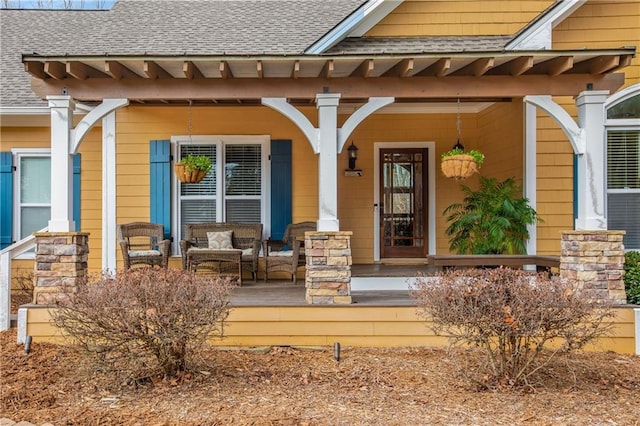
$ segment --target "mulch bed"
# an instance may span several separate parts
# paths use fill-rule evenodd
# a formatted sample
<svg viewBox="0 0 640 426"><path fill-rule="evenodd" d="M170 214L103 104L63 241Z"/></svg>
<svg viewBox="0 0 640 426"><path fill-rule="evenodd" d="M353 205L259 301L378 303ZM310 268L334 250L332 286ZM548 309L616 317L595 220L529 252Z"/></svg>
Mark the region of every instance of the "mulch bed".
<svg viewBox="0 0 640 426"><path fill-rule="evenodd" d="M206 349L193 361L191 372L176 380L154 380L138 385L93 368L73 348L34 342L28 355L16 341L15 330L0 333L0 417L39 423L50 422L56 425L204 425L230 424L251 425L455 424L494 425L638 425L640 421L640 357L609 353L581 353L556 360L526 387L478 387L460 369L473 364L479 355L474 350L415 348L380 349L364 348L343 348L340 361L336 361L330 348L312 350L278 347L259 351Z"/></svg>

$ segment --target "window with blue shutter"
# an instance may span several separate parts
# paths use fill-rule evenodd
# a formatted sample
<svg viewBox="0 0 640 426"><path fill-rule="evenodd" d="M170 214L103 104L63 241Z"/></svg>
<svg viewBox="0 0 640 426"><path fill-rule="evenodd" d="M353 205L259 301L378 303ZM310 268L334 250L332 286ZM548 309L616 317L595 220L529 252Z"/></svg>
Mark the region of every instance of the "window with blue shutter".
<svg viewBox="0 0 640 426"><path fill-rule="evenodd" d="M152 140L150 143L150 222L164 225L164 235L167 239L171 237L171 166L170 140Z"/></svg>
<svg viewBox="0 0 640 426"><path fill-rule="evenodd" d="M0 249L4 248L12 244L13 240L12 236L13 234L13 156L11 152L0 152Z"/></svg>
<svg viewBox="0 0 640 426"><path fill-rule="evenodd" d="M283 238L286 226L292 222L292 144L291 140L271 140L271 239L276 240L280 240Z"/></svg>

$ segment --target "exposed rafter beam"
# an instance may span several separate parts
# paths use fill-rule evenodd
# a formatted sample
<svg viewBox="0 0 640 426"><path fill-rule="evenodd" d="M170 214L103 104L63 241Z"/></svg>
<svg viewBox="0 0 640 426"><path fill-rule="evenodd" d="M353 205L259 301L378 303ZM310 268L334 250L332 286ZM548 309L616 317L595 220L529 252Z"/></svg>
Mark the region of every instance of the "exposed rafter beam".
<svg viewBox="0 0 640 426"><path fill-rule="evenodd" d="M111 77L118 80L124 78L140 78L140 76L119 62L115 61L105 61L104 68L104 72Z"/></svg>
<svg viewBox="0 0 640 426"><path fill-rule="evenodd" d="M57 80L63 80L66 76L66 69L65 65L59 62L45 62L44 69L45 73Z"/></svg>
<svg viewBox="0 0 640 426"><path fill-rule="evenodd" d="M367 78L373 72L374 68L374 61L371 59L367 59L362 61L360 65L351 73L350 77L358 77Z"/></svg>
<svg viewBox="0 0 640 426"><path fill-rule="evenodd" d="M450 71L451 67L451 58L441 58L415 75L416 76L433 76L440 77L446 75Z"/></svg>
<svg viewBox="0 0 640 426"><path fill-rule="evenodd" d="M185 61L182 68L183 72L188 79L201 78L205 77L203 75L197 66L191 61Z"/></svg>
<svg viewBox="0 0 640 426"><path fill-rule="evenodd" d="M476 60L471 64L471 68L474 76L478 77L483 75L490 69L494 66L494 58L481 58Z"/></svg>
<svg viewBox="0 0 640 426"><path fill-rule="evenodd" d="M296 79L299 77L300 67L300 61L298 60L294 62L291 78Z"/></svg>
<svg viewBox="0 0 640 426"><path fill-rule="evenodd" d="M524 56L515 59L507 63L509 70L509 75L516 76L521 75L533 67L534 61L532 56Z"/></svg>
<svg viewBox="0 0 640 426"><path fill-rule="evenodd" d="M327 60L324 65L321 71L319 76L322 78L326 78L327 79L331 78L334 70L334 61L332 60Z"/></svg>
<svg viewBox="0 0 640 426"><path fill-rule="evenodd" d="M146 76L151 79L167 78L171 78L172 76L155 62L153 61L144 61L143 66L143 70Z"/></svg>
<svg viewBox="0 0 640 426"><path fill-rule="evenodd" d="M572 56L566 56L564 57L559 57L552 59L540 64L540 68L544 70L547 75L553 76L557 76L566 72L573 67L574 59Z"/></svg>
<svg viewBox="0 0 640 426"><path fill-rule="evenodd" d="M44 63L38 62L25 62L24 65L25 71L33 76L33 77L41 79L46 79L47 75L44 69Z"/></svg>
<svg viewBox="0 0 640 426"><path fill-rule="evenodd" d="M410 75L414 68L414 58L407 58L402 60L383 74L383 76L387 77L399 77L403 78Z"/></svg>
<svg viewBox="0 0 640 426"><path fill-rule="evenodd" d="M264 77L263 70L263 66L262 61L258 60L257 62L256 60L256 70L258 78L261 79Z"/></svg>
<svg viewBox="0 0 640 426"><path fill-rule="evenodd" d="M228 63L225 61L221 61L219 65L219 70L222 79L228 79L233 78L233 75Z"/></svg>
<svg viewBox="0 0 640 426"><path fill-rule="evenodd" d="M81 80L83 80L89 77L91 73L91 68L85 64L80 62L70 62L66 64L66 73L75 78Z"/></svg>

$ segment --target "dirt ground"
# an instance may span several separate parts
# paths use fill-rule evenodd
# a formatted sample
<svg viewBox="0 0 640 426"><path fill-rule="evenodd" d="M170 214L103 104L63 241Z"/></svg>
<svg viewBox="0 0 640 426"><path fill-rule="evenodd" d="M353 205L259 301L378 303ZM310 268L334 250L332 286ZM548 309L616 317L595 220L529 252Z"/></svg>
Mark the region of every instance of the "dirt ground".
<svg viewBox="0 0 640 426"><path fill-rule="evenodd" d="M556 361L527 388L481 390L461 373L461 366L473 363L473 351L420 348L382 349L342 348L340 360L336 361L330 348L312 350L281 347L253 351L208 349L193 362L194 369L179 382L162 380L140 386L114 382L113 376L90 368L74 350L61 346L33 343L30 354L25 354L23 346L17 344L14 330L0 333L0 416L17 421L25 420L38 424L50 422L56 425L366 425L631 425L640 425L640 357L608 353L584 353Z"/></svg>

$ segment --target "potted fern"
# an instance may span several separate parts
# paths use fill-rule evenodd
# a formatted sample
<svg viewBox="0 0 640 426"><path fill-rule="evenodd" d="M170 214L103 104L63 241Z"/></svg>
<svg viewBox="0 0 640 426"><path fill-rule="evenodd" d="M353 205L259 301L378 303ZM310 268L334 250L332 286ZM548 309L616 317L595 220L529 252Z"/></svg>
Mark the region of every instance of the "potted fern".
<svg viewBox="0 0 640 426"><path fill-rule="evenodd" d="M462 202L453 204L446 208L443 213L450 224L445 232L450 238L450 250L459 254L521 254L526 253L526 241L530 238L527 226L542 221L530 205L528 199L520 196L521 189L512 177L503 181L480 176L480 188L473 190L466 185L461 186L464 197Z"/></svg>
<svg viewBox="0 0 640 426"><path fill-rule="evenodd" d="M442 154L441 159L441 169L444 175L447 177L459 179L468 177L478 172L484 160L484 155L480 152L476 150L465 151L461 148L456 147Z"/></svg>
<svg viewBox="0 0 640 426"><path fill-rule="evenodd" d="M198 183L203 180L206 175L211 169L212 165L209 157L201 155L188 154L188 156L181 159L174 167L177 178L184 183Z"/></svg>

